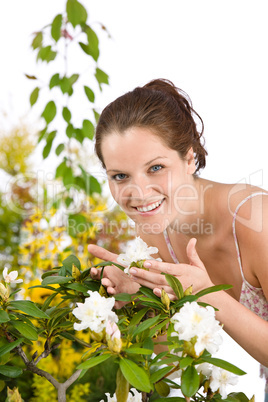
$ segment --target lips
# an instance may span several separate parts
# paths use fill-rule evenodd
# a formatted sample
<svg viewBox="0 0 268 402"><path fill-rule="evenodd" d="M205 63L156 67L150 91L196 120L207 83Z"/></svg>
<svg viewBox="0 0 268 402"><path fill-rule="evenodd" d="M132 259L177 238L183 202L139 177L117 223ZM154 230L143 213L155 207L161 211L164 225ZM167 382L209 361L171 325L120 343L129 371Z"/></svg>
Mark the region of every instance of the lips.
<svg viewBox="0 0 268 402"><path fill-rule="evenodd" d="M145 206L141 206L135 207L139 212L150 212L155 210L163 203L164 199L157 201L149 205Z"/></svg>

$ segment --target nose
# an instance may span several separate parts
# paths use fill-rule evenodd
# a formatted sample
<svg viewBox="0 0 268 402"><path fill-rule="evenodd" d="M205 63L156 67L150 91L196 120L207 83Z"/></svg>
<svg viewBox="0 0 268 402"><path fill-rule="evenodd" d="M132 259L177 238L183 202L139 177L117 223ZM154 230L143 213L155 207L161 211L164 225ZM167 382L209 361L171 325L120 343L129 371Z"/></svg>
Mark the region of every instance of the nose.
<svg viewBox="0 0 268 402"><path fill-rule="evenodd" d="M152 188L152 184L150 179L144 175L138 175L134 177L133 176L130 182L125 186L124 191L124 195L123 193L124 198L131 198L132 200L139 201L139 202L144 200L151 196L152 194L153 189Z"/></svg>

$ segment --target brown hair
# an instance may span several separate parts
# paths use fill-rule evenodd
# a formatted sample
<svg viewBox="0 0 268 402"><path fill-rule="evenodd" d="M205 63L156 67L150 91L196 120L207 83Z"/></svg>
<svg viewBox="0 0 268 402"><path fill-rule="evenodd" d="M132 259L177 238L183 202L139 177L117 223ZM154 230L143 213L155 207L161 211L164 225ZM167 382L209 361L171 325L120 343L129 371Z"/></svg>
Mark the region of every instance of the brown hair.
<svg viewBox="0 0 268 402"><path fill-rule="evenodd" d="M95 149L98 156L104 167L105 166L101 149L102 140L105 136L115 132L122 135L126 130L132 127L145 127L149 129L156 135L162 139L169 148L177 151L182 158L186 156L188 151L192 147L194 152L196 165L196 172L205 167L207 152L201 142L201 138L203 134L204 127L202 119L194 110L190 99L188 95L174 85L171 81L163 79L157 79L150 82L142 87L138 87L132 91L121 96L107 106L103 111L99 119L96 130L96 137ZM201 124L199 132L197 128L197 120Z"/></svg>

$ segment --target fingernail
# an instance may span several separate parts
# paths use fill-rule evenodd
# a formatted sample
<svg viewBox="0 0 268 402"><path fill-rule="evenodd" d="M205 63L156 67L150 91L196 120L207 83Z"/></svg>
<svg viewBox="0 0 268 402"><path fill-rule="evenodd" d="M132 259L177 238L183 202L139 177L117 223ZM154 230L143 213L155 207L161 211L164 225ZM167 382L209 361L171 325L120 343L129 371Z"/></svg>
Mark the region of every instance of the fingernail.
<svg viewBox="0 0 268 402"><path fill-rule="evenodd" d="M153 265L149 262L146 262L146 260L143 265L145 268L149 268Z"/></svg>
<svg viewBox="0 0 268 402"><path fill-rule="evenodd" d="M129 272L131 273L129 274L136 275L137 274L137 270L133 268L131 268Z"/></svg>

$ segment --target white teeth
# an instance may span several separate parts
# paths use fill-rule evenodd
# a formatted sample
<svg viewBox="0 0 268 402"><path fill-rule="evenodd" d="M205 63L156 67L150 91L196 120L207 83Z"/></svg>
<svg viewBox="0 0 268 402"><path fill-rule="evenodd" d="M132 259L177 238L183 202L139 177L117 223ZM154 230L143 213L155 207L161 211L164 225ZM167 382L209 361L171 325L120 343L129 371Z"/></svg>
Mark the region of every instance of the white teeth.
<svg viewBox="0 0 268 402"><path fill-rule="evenodd" d="M140 212L147 212L152 210L156 208L161 205L161 204L163 200L160 201L150 205L147 207L137 207L137 210Z"/></svg>

